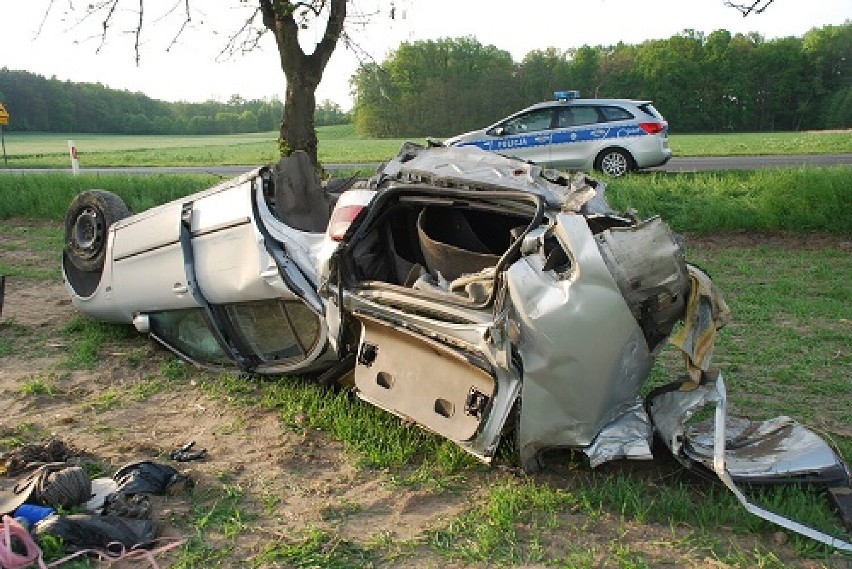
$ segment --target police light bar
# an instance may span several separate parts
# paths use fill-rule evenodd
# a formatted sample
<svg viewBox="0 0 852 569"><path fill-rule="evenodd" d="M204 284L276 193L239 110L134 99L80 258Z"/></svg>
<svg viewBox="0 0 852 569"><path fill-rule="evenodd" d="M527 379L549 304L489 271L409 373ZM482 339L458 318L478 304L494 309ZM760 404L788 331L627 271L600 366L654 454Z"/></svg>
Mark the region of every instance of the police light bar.
<svg viewBox="0 0 852 569"><path fill-rule="evenodd" d="M553 94L555 99L562 101L580 98L580 92L577 90L566 90L562 91L555 91Z"/></svg>

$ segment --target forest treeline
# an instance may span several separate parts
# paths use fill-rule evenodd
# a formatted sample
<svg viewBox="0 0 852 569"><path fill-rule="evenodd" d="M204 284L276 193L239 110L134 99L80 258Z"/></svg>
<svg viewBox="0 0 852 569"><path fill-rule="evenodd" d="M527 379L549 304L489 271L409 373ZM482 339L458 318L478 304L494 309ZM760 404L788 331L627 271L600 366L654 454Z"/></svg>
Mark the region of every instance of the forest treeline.
<svg viewBox="0 0 852 569"><path fill-rule="evenodd" d="M353 115L359 133L374 136L446 136L484 127L532 103L553 98L553 90L576 89L585 97L649 99L668 121L672 133L782 131L852 127L852 22L844 25L814 28L802 37L788 37L766 41L759 34L735 35L721 29L707 35L690 29L664 40L650 40L638 45L623 44L563 50L556 48L531 52L518 64L507 51L467 38L404 43L383 62L363 65L352 80L356 100Z"/></svg>
<svg viewBox="0 0 852 569"><path fill-rule="evenodd" d="M145 134L186 134L203 135L274 131L279 128L283 112L283 103L279 100L246 100L235 94L226 102L210 101L198 103L180 102L167 102L153 99L143 94L108 88L101 84L70 82L31 73L1 68L0 73L0 99L11 116L7 129L15 131ZM336 102L323 101L317 106L315 117L316 125L349 123L350 118Z"/></svg>
<svg viewBox="0 0 852 569"><path fill-rule="evenodd" d="M673 133L782 131L852 127L852 22L813 29L803 36L766 40L757 34L733 34L720 29L709 34L688 30L663 40L650 40L637 45L589 46L564 50L557 47L531 52L516 63L509 52L469 37L403 43L386 60L362 65L350 80L356 103L350 114L328 99L318 104L315 116L316 125L339 124L353 119L360 134L377 137L440 137L480 128L533 103L551 98L553 90L578 89L584 97L649 99L666 118ZM245 100L235 94L226 102L164 102L139 93L110 89L101 84L77 83L4 68L0 69L0 100L12 115L8 130L27 131L151 134L222 134L278 130L284 104L278 100Z"/></svg>

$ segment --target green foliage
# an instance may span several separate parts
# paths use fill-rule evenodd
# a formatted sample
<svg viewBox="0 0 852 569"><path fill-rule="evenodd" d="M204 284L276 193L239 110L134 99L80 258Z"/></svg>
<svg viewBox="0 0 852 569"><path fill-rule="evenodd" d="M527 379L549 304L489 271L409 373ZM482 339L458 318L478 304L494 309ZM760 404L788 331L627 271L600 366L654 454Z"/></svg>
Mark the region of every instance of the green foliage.
<svg viewBox="0 0 852 569"><path fill-rule="evenodd" d="M510 54L493 46L484 46L472 38L404 42L382 65L370 64L362 66L352 80L356 95L354 114L358 131L375 136L445 136L482 126L500 117L506 108L519 101L511 81L515 66Z"/></svg>
<svg viewBox="0 0 852 569"><path fill-rule="evenodd" d="M144 94L110 89L100 84L63 82L55 78L47 79L41 75L1 68L0 73L0 90L3 94L2 100L11 117L7 130L15 131L151 134L185 134L206 135L269 131L278 127L283 113L283 104L277 99L247 101L235 94L227 103L212 101L200 103L175 102L171 103L152 99Z"/></svg>
<svg viewBox="0 0 852 569"><path fill-rule="evenodd" d="M466 38L404 43L383 62L363 65L351 80L356 97L354 116L358 131L373 136L449 136L486 126L535 102L552 98L552 91L572 87L588 97L650 99L669 121L671 132L738 132L852 127L845 78L852 76L852 23L811 30L803 38L787 37L767 41L757 34L733 35L722 29L707 35L690 29L664 40L650 40L638 45L592 46L561 50L561 46L529 53L520 63L513 63L507 52Z"/></svg>
<svg viewBox="0 0 852 569"><path fill-rule="evenodd" d="M71 339L71 344L69 358L67 365L72 368L90 369L96 366L99 361L100 352L104 344L133 337L136 335L132 327L126 325L112 324L95 321L88 317L78 316L69 322L62 333Z"/></svg>

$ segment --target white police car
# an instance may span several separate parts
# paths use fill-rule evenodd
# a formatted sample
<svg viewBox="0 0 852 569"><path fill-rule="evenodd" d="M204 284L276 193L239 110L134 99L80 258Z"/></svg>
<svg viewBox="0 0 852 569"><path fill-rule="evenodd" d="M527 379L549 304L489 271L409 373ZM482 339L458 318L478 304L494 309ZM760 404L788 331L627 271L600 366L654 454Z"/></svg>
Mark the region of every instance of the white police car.
<svg viewBox="0 0 852 569"><path fill-rule="evenodd" d="M579 91L556 91L553 100L535 104L486 128L462 134L444 141L444 146L474 146L529 161L558 168L590 170L594 169L616 177L638 169L664 165L671 157L672 153L668 143L668 124L650 101L619 99L581 99Z"/></svg>

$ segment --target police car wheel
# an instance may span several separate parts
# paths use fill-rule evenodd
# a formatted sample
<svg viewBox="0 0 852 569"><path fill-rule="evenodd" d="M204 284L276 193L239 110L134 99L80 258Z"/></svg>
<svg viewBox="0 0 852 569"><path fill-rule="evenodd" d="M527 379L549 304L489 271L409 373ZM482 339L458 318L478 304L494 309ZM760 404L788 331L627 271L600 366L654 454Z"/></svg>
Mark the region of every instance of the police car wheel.
<svg viewBox="0 0 852 569"><path fill-rule="evenodd" d="M631 156L623 150L615 148L604 150L599 156L596 161L596 169L607 175L614 177L619 177L625 175L633 169L633 165Z"/></svg>

